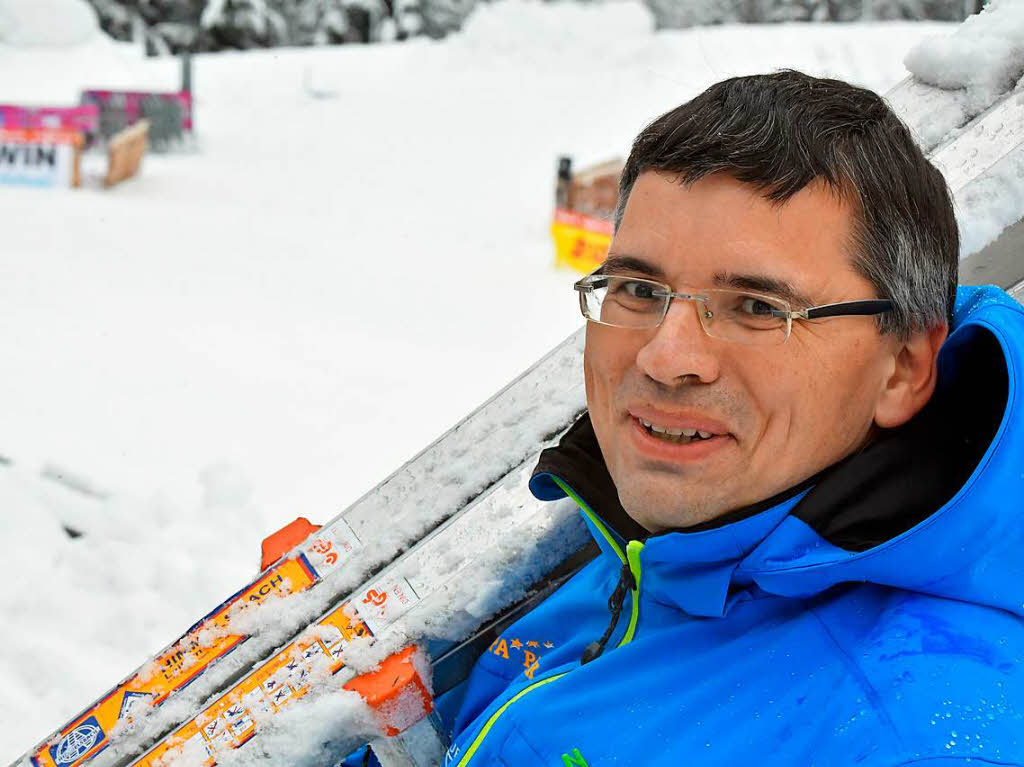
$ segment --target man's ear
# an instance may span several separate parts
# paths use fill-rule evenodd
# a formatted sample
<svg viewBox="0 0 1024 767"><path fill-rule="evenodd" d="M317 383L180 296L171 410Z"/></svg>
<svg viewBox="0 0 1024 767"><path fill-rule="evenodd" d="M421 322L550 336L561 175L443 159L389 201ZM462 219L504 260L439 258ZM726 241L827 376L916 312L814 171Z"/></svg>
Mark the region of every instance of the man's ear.
<svg viewBox="0 0 1024 767"><path fill-rule="evenodd" d="M880 428L893 428L904 424L917 414L929 402L937 383L937 357L940 348L947 336L948 328L943 325L934 328L913 333L908 340L895 342L893 365L890 375L884 382L877 401L874 420Z"/></svg>

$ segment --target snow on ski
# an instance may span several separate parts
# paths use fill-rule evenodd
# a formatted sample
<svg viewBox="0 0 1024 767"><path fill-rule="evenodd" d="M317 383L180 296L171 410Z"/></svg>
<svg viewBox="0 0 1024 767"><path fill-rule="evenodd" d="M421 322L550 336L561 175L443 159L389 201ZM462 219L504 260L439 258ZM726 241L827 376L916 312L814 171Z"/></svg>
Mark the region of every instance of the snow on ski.
<svg viewBox="0 0 1024 767"><path fill-rule="evenodd" d="M581 370L582 332L577 332L328 524L315 535L225 601L154 658L17 761L40 767L80 767L117 742L123 752L140 751L155 738L183 723L204 700L230 684L308 625L310 621L461 509L571 423L585 407ZM280 597L305 592L302 611L274 609L270 618L266 608L279 606Z"/></svg>
<svg viewBox="0 0 1024 767"><path fill-rule="evenodd" d="M572 501L547 504L534 500L525 487L534 461L533 456L453 519L359 589L355 595L328 611L272 658L246 676L137 761L97 759L102 764L158 767L167 759L189 759L188 763L217 762L250 740L292 704L308 696L335 695L344 682L411 643L428 639L452 642L461 639L495 613L526 596L528 589L590 540ZM347 722L335 720L333 760L341 758L370 739L365 711L353 702ZM524 673L531 678L540 666L541 652L522 650ZM411 713L419 719L421 708Z"/></svg>

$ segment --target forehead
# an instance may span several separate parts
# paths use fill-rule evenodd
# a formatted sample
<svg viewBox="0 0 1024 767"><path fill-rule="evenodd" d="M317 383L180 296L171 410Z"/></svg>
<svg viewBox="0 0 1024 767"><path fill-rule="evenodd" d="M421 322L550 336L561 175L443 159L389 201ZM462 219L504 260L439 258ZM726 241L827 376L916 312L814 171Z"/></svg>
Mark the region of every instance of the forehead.
<svg viewBox="0 0 1024 767"><path fill-rule="evenodd" d="M868 284L854 269L849 253L853 220L852 208L822 183L810 184L783 204L773 203L752 186L720 172L685 186L675 176L647 171L639 176L630 194L620 225L611 245L610 256L629 256L651 264L674 286L708 287L725 275L755 275L792 285L798 292L819 298L820 294L859 289Z"/></svg>

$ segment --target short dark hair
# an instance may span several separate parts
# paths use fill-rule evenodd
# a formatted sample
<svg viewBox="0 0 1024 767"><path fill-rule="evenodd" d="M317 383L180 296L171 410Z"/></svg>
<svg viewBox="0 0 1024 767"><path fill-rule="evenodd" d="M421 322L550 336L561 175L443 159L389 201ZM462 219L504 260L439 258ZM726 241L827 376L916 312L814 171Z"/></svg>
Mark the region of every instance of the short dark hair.
<svg viewBox="0 0 1024 767"><path fill-rule="evenodd" d="M855 217L851 247L855 267L876 289L879 297L894 301L895 311L879 316L879 330L905 338L913 331L951 323L958 274L959 236L949 190L941 173L926 159L907 128L877 93L838 80L817 78L790 69L769 74L731 78L718 83L649 124L635 140L620 180L619 201L614 223L617 230L632 188L641 172L654 171L676 175L687 185L715 172L723 172L757 187L765 198L781 205L817 178L854 206Z"/></svg>

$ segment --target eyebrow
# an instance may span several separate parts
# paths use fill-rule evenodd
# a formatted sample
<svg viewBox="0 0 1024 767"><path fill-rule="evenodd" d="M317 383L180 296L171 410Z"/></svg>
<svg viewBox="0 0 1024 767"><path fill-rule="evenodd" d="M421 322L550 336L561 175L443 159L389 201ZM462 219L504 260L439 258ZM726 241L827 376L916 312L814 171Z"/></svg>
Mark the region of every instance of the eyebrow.
<svg viewBox="0 0 1024 767"><path fill-rule="evenodd" d="M716 272L713 278L713 286L762 293L785 299L792 305L805 308L816 305L809 297L786 280L763 274L744 274L724 272ZM668 280L661 268L639 257L626 254L618 254L610 252L600 270L600 274L638 273L662 281Z"/></svg>
<svg viewBox="0 0 1024 767"><path fill-rule="evenodd" d="M656 265L635 256L609 253L600 270L601 274L637 273L664 281L666 277L665 273Z"/></svg>
<svg viewBox="0 0 1024 767"><path fill-rule="evenodd" d="M714 282L715 286L763 293L783 298L793 305L803 307L810 307L815 304L810 298L785 280L761 274L739 274L723 272L717 272L714 276Z"/></svg>

